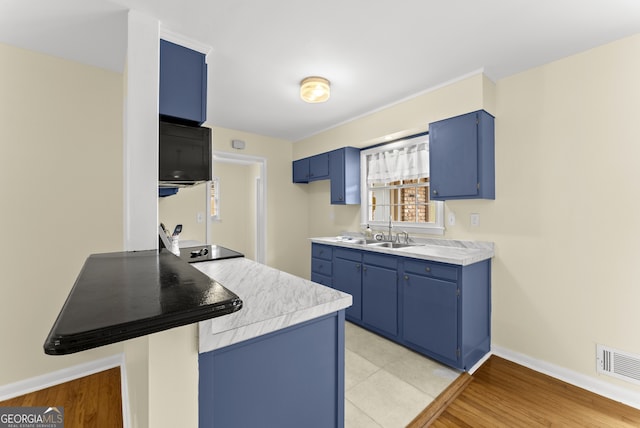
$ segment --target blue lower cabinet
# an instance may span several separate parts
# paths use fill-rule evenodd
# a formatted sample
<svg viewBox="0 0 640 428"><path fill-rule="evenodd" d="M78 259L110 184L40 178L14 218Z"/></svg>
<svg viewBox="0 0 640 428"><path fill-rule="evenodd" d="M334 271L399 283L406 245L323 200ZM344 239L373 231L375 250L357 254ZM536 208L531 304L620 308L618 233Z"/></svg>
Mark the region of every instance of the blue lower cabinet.
<svg viewBox="0 0 640 428"><path fill-rule="evenodd" d="M330 276L323 275L312 272L311 277L311 281L318 283L325 286L333 288L332 277Z"/></svg>
<svg viewBox="0 0 640 428"><path fill-rule="evenodd" d="M404 258L399 269L401 276L401 287L402 329L401 340L409 347L443 363L462 370L468 370L490 351L490 320L491 314L490 279L490 259L465 266L460 266L428 261Z"/></svg>
<svg viewBox="0 0 640 428"><path fill-rule="evenodd" d="M344 310L339 312L224 348L201 354L199 358L199 427L223 428L268 427L291 428L308 427L313 428L344 427Z"/></svg>
<svg viewBox="0 0 640 428"><path fill-rule="evenodd" d="M457 365L458 341L458 295L457 283L413 274L404 274L403 279L403 320L404 330L403 337L406 341L423 348L434 355L434 357L447 360L451 364Z"/></svg>
<svg viewBox="0 0 640 428"><path fill-rule="evenodd" d="M397 259L392 256L368 253L364 253L363 260L362 289L362 319L364 323L388 335L398 336L398 314Z"/></svg>
<svg viewBox="0 0 640 428"><path fill-rule="evenodd" d="M333 252L332 247L324 245L312 244L311 276L311 280L313 281L329 287L333 287L332 280L332 264Z"/></svg>
<svg viewBox="0 0 640 428"><path fill-rule="evenodd" d="M346 315L349 320L362 320L362 271L361 252L353 250L335 249L334 251L332 283L334 288L352 295L352 306L346 309Z"/></svg>
<svg viewBox="0 0 640 428"><path fill-rule="evenodd" d="M313 266L312 279L317 282L326 283L330 282L332 287L353 295L353 306L346 309L346 319L443 363L462 370L468 370L490 351L491 291L491 268L490 259L466 266L462 266L345 248L334 246L331 274L327 273L326 260L317 260L321 250L326 258L328 251L326 245L313 244Z"/></svg>

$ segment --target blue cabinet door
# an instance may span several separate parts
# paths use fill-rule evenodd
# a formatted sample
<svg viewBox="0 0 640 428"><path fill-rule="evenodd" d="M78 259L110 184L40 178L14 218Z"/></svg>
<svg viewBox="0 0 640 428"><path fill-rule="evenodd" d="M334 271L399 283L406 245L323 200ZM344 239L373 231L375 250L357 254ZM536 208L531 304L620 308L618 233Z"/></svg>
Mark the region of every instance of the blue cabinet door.
<svg viewBox="0 0 640 428"><path fill-rule="evenodd" d="M309 158L309 181L313 181L325 179L329 178L329 153L324 153L322 154L316 155Z"/></svg>
<svg viewBox="0 0 640 428"><path fill-rule="evenodd" d="M346 309L346 317L358 320L362 320L362 283L361 276L362 262L339 258L334 258L333 263L333 276L332 280L334 288L352 295L352 306Z"/></svg>
<svg viewBox="0 0 640 428"><path fill-rule="evenodd" d="M458 352L458 308L457 283L419 275L404 273L403 278L403 339L451 362L456 363Z"/></svg>
<svg viewBox="0 0 640 428"><path fill-rule="evenodd" d="M160 115L188 122L202 124L206 119L207 83L207 67L204 54L164 40L160 40L160 76L159 99L159 111Z"/></svg>
<svg viewBox="0 0 640 428"><path fill-rule="evenodd" d="M397 287L397 271L393 269L369 265L363 265L362 284L362 320L366 323L385 332L395 336L398 334L397 301L398 292Z"/></svg>
<svg viewBox="0 0 640 428"><path fill-rule="evenodd" d="M293 162L293 183L307 183L313 181L321 180L329 178L329 154L327 153L317 155L297 160Z"/></svg>
<svg viewBox="0 0 640 428"><path fill-rule="evenodd" d="M431 191L432 200L465 199L481 198L495 199L494 121L494 117L484 111L478 111L432 123L429 126L429 156Z"/></svg>
<svg viewBox="0 0 640 428"><path fill-rule="evenodd" d="M309 158L305 158L303 159L297 160L293 162L293 183L309 183Z"/></svg>
<svg viewBox="0 0 640 428"><path fill-rule="evenodd" d="M331 204L360 204L360 150L352 147L346 147L341 149L335 150L329 153Z"/></svg>
<svg viewBox="0 0 640 428"><path fill-rule="evenodd" d="M336 313L210 352L199 354L199 392L198 396L199 428L263 427L296 428L302 427L309 428L344 427L344 312Z"/></svg>

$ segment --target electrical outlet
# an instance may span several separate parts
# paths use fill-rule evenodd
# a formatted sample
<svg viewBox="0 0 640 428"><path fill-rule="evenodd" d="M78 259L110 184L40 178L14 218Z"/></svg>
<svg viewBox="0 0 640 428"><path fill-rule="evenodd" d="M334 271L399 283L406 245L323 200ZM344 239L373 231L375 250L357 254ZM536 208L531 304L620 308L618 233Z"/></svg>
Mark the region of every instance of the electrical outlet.
<svg viewBox="0 0 640 428"><path fill-rule="evenodd" d="M450 226L454 226L456 222L456 217L454 212L449 212L448 217L448 225Z"/></svg>
<svg viewBox="0 0 640 428"><path fill-rule="evenodd" d="M480 220L480 214L476 213L472 213L470 216L470 220L471 226L479 226Z"/></svg>

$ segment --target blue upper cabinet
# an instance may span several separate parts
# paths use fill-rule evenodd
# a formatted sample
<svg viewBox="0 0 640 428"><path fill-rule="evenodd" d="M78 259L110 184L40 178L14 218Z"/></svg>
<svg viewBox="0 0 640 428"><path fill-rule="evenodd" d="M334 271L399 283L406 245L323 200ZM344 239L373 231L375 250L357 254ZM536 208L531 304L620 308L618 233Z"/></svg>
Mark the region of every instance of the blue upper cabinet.
<svg viewBox="0 0 640 428"><path fill-rule="evenodd" d="M329 152L329 160L331 204L360 204L360 150L351 146Z"/></svg>
<svg viewBox="0 0 640 428"><path fill-rule="evenodd" d="M494 146L495 132L494 117L485 111L481 110L429 124L429 155L431 190L431 199L436 200L465 199L495 199L495 150Z"/></svg>
<svg viewBox="0 0 640 428"><path fill-rule="evenodd" d="M360 149L352 147L345 147L336 150L297 160L293 162L293 183L308 183L313 181L330 179L331 204L360 204Z"/></svg>
<svg viewBox="0 0 640 428"><path fill-rule="evenodd" d="M325 179L329 178L330 167L329 164L329 153L324 153L311 157L309 160L309 181L313 181Z"/></svg>
<svg viewBox="0 0 640 428"><path fill-rule="evenodd" d="M159 112L161 116L182 122L193 123L200 125L206 121L207 85L207 67L204 54L164 40L160 40L160 77L159 100Z"/></svg>
<svg viewBox="0 0 640 428"><path fill-rule="evenodd" d="M293 183L306 183L319 180L328 179L329 177L329 154L327 153L317 155L299 160L293 162Z"/></svg>
<svg viewBox="0 0 640 428"><path fill-rule="evenodd" d="M293 162L293 183L309 183L309 172L310 158L305 158L303 159L297 160Z"/></svg>

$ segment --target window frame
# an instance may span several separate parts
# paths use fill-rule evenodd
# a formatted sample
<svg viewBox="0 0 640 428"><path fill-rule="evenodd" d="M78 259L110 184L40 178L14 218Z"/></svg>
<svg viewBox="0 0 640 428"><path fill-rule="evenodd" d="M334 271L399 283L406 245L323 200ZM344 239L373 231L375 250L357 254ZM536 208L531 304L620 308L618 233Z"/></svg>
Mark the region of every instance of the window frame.
<svg viewBox="0 0 640 428"><path fill-rule="evenodd" d="M373 229L378 229L382 230L388 228L389 221L368 221L369 205L369 187L367 181L368 166L367 157L368 155L406 147L420 143L428 142L428 133L421 134L413 135L397 140L362 149L360 153L360 158L361 166L360 170L361 198L361 227L364 228L368 225ZM412 233L434 235L443 235L445 230L444 223L444 201L429 201L434 204L435 212L435 222L431 223L404 222L392 221L392 226L396 231L400 230Z"/></svg>

